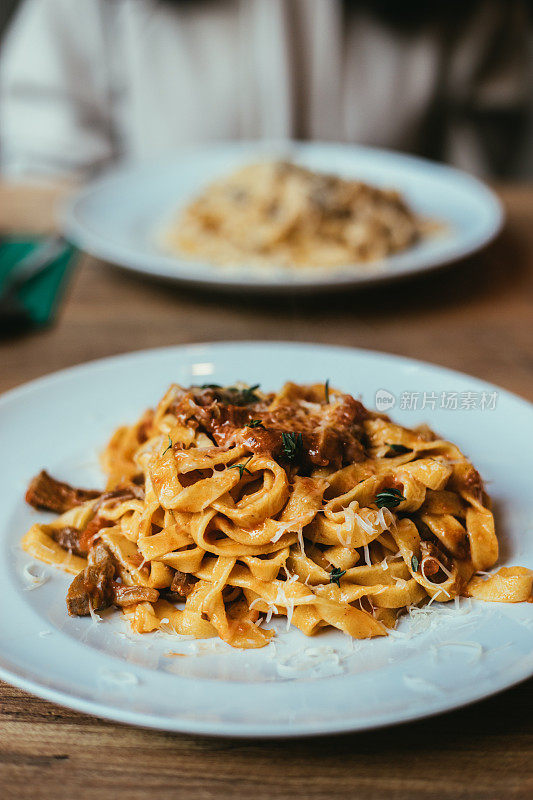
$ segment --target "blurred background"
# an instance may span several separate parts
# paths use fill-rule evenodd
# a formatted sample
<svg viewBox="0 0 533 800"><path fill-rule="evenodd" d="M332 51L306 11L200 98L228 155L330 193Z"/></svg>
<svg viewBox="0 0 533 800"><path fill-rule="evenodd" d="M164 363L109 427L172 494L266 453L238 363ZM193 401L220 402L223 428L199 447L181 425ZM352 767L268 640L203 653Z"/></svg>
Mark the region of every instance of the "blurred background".
<svg viewBox="0 0 533 800"><path fill-rule="evenodd" d="M494 380L525 394L531 393L531 335L527 323L533 276L533 188L533 0L213 0L0 0L0 328L5 321L0 389L51 370L99 356L179 342L255 338L318 341L392 351L437 362ZM289 139L347 142L407 152L457 166L491 183L507 213L506 231L491 247L451 269L360 294L356 302L349 292L296 298L282 291L276 299L235 291L224 295L179 284L172 286L109 268L103 256L83 254L59 232L57 206L84 181L119 161L131 162L172 153L189 144L208 146L218 141ZM24 258L35 250L38 258L28 265Z"/></svg>
<svg viewBox="0 0 533 800"><path fill-rule="evenodd" d="M533 175L533 51L530 2L523 0L416 0L400 3L393 0L18 0L2 0L0 15L2 42L0 88L0 159L4 174L91 173L118 159L134 159L163 153L185 143L231 139L282 138L333 140L392 148L448 162L484 177L523 178Z"/></svg>

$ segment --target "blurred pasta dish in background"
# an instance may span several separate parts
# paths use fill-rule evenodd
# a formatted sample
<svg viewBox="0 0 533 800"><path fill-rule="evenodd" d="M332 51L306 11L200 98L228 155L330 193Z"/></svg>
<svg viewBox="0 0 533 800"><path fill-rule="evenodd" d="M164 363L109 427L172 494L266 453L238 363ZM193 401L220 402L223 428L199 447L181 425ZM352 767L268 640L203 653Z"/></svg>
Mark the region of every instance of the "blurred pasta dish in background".
<svg viewBox="0 0 533 800"><path fill-rule="evenodd" d="M349 264L375 261L406 249L417 242L428 225L416 216L398 191L381 189L356 180L351 180L310 170L292 163L278 161L247 165L210 185L180 213L175 221L163 231L162 246L174 254L221 264L240 264L293 267L341 267Z"/></svg>

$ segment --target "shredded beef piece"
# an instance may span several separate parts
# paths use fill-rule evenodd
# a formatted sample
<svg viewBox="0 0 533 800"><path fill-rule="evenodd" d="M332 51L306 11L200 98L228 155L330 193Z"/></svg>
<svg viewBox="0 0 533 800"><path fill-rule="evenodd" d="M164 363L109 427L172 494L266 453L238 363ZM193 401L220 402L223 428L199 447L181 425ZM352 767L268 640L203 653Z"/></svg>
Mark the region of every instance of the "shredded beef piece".
<svg viewBox="0 0 533 800"><path fill-rule="evenodd" d="M438 573L440 568L438 562L431 558L427 558L424 562L424 575L428 578L430 578Z"/></svg>
<svg viewBox="0 0 533 800"><path fill-rule="evenodd" d="M116 584L114 586L114 596L113 600L114 604L121 607L125 607L142 602L148 602L153 603L157 601L159 597L159 592L155 589L142 586L127 586Z"/></svg>
<svg viewBox="0 0 533 800"><path fill-rule="evenodd" d="M47 510L61 514L89 500L99 497L101 492L94 490L87 490L73 487L68 484L55 479L44 470L31 480L26 495L26 502L38 509Z"/></svg>
<svg viewBox="0 0 533 800"><path fill-rule="evenodd" d="M447 576L440 567L442 563L449 571L452 565L450 559L438 545L432 542L421 540L421 552L424 565L424 573L426 577L436 583L440 583L446 580Z"/></svg>
<svg viewBox="0 0 533 800"><path fill-rule="evenodd" d="M161 594L166 601L171 602L181 602L184 598L176 592L172 592L169 588L161 590Z"/></svg>
<svg viewBox="0 0 533 800"><path fill-rule="evenodd" d="M68 589L67 598L67 608L70 616L86 616L90 614L90 610L97 611L107 608L114 602L114 589L113 580L115 575L116 567L112 554L104 544L100 543L91 549L89 553L87 567L76 576Z"/></svg>
<svg viewBox="0 0 533 800"><path fill-rule="evenodd" d="M181 597L187 597L193 589L198 580L195 576L177 570L174 575L170 589Z"/></svg>

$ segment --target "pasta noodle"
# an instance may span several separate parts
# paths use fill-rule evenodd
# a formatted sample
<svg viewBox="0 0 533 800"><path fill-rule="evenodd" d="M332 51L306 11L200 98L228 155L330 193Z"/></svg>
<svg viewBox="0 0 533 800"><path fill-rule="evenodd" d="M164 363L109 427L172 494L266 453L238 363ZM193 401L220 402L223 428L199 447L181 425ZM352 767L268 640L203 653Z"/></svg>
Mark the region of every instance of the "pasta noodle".
<svg viewBox="0 0 533 800"><path fill-rule="evenodd" d="M364 407L358 400L325 384L303 385L288 383L277 393L262 393L257 385L170 387L155 410L146 412L136 424L116 429L101 459L109 480L105 492L78 490L41 473L30 484L26 500L38 507L64 510L53 522L33 525L21 541L25 551L76 576L67 593L67 608L71 615L90 615L112 605L121 608L134 631L143 633L160 629L199 638L217 636L236 648L259 648L267 644L275 633L264 626L276 614L308 635L331 626L357 639L384 636L406 609L432 602L447 602L461 595L492 601L517 602L531 597L533 573L525 568L504 568L486 580L482 574L498 561L498 544L489 500L478 472L454 444L441 439L425 426L409 430Z"/></svg>
<svg viewBox="0 0 533 800"><path fill-rule="evenodd" d="M314 172L291 163L278 162L247 165L227 177L213 183L191 202L163 234L163 246L171 252L222 264L249 264L257 266L310 267L339 267L347 264L373 261L405 249L415 243L429 223L422 223L398 192L379 188L360 182Z"/></svg>

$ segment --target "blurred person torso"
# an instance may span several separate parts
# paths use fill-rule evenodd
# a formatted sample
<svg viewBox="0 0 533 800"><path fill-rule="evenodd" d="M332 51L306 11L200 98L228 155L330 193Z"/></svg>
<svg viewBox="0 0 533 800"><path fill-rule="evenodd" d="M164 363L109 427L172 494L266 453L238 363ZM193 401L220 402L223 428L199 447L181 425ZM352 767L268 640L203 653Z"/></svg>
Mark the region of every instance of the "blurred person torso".
<svg viewBox="0 0 533 800"><path fill-rule="evenodd" d="M94 170L119 159L142 159L174 150L181 145L221 140L294 138L342 141L395 148L442 159L480 174L509 173L522 157L530 95L527 2L507 0L396 3L390 0L165 0L25 0L17 13L2 52L0 127L0 153L4 171L13 174L67 173Z"/></svg>

